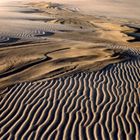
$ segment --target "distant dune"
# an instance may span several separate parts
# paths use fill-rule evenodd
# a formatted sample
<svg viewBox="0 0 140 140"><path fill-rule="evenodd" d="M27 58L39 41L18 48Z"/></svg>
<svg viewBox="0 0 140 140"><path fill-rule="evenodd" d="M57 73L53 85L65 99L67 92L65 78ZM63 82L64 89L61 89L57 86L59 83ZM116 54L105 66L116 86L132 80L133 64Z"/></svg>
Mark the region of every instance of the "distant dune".
<svg viewBox="0 0 140 140"><path fill-rule="evenodd" d="M58 0L57 2L69 4L79 8L80 9L84 12L85 12L89 14L109 16L117 17L128 18L135 18L140 19L140 11L139 9L140 5L140 1L138 0L106 0L74 0L70 1L64 0ZM55 0L52 1L55 2Z"/></svg>
<svg viewBox="0 0 140 140"><path fill-rule="evenodd" d="M11 3L15 1L28 2L40 2L38 1L54 2L58 3L67 4L76 7L77 7L83 11L89 14L109 16L117 17L128 18L135 18L140 19L140 11L139 9L140 5L140 1L138 0L35 0L37 1L31 0L3 0L5 1L1 1L0 3L4 3L9 2Z"/></svg>

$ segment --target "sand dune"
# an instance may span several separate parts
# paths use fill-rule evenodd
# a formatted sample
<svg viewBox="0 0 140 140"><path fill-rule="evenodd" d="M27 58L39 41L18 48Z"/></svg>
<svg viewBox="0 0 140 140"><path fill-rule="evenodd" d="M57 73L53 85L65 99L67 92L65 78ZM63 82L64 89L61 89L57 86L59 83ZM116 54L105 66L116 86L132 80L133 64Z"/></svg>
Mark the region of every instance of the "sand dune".
<svg viewBox="0 0 140 140"><path fill-rule="evenodd" d="M1 24L0 43L0 79L0 88L4 87L21 82L37 80L43 78L52 78L78 71L82 71L86 69L96 71L110 64L118 62L130 58L125 55L127 53L117 53L121 51L126 51L124 46L128 46L132 47L135 42L131 44L127 41L135 39L135 38L132 34L136 32L136 27L130 26L121 22L117 22L111 19L106 19L92 16L84 15L78 11L73 11L68 7L62 4L40 2L38 3L29 3L19 8L12 9L12 5L10 8L12 13L5 19L2 18ZM32 13L33 9L42 12L36 13ZM116 48L120 45L121 46L116 52ZM10 17L14 13L14 17ZM135 49L134 52L138 52ZM132 49L129 51L132 52ZM139 55L139 52L136 54ZM16 12L12 12L15 10ZM8 20L12 18L12 20Z"/></svg>
<svg viewBox="0 0 140 140"><path fill-rule="evenodd" d="M55 140L87 140L110 140L118 139L123 140L136 140L140 139L140 106L139 104L140 100L139 96L140 90L140 31L139 20L135 19L136 20L117 18L110 18L98 15L94 16L91 10L89 4L96 3L95 9L100 7L102 2L105 3L105 11L107 5L112 9L110 3L115 3L115 6L127 5L124 2L108 0L94 1L89 0L87 1L81 0L82 4L78 1L70 5L70 2L64 0L59 3L34 2L28 3L13 3L13 5L4 5L0 3L0 115L0 139L5 140L9 139L14 140ZM87 14L82 7L85 2L89 8ZM128 6L134 4L128 0ZM122 6L119 12L116 13L122 13Z"/></svg>
<svg viewBox="0 0 140 140"><path fill-rule="evenodd" d="M124 46L115 45L107 44L98 44L98 48L96 44L84 42L77 42L65 40L65 43L62 39L62 41L45 42L33 44L27 47L26 45L24 46L8 49L1 52L1 65L0 70L1 72L0 77L0 81L1 83L0 88L8 86L12 84L15 84L20 82L31 81L44 78L53 79L51 78L59 77L63 75L67 75L74 72L74 73L80 71L95 71L99 70L112 63L115 63L126 60L130 60L133 58L139 58L140 52L139 50L135 49L128 48ZM40 45L40 47L37 46Z"/></svg>
<svg viewBox="0 0 140 140"><path fill-rule="evenodd" d="M7 7L2 7L2 13L0 14L1 22L0 43L0 47L8 46L9 45L23 42L34 41L39 41L47 39L53 34L56 35L52 37L58 38L62 38L67 37L65 38L69 39L69 36L76 38L77 36L82 37L78 35L85 32L85 37L90 38L93 40L96 36L99 39L101 39L113 41L126 43L129 40L133 40L134 38L138 38L139 36L135 34L135 37L133 34L135 29L132 27L127 26L123 25L125 23L116 23L113 21L108 21L101 18L97 18L93 16L84 15L78 11L73 11L70 7L63 4L51 3L41 2L43 3L37 2L39 3L27 3L26 5L15 8L16 7L8 6L9 10L8 11ZM34 10L38 12L34 13ZM129 21L125 22L129 24ZM13 30L8 30L11 29ZM105 37L108 36L107 38Z"/></svg>
<svg viewBox="0 0 140 140"><path fill-rule="evenodd" d="M45 80L27 83L23 83L17 84L11 87L5 91L6 95L1 102L1 122L0 126L2 139L73 139L139 139L140 135L139 133L140 129L138 124L140 123L139 114L139 96L140 88L138 87L140 80L140 62L138 58L133 60L110 65L104 69L97 72L85 72L79 73L66 77L58 78L51 80Z"/></svg>
<svg viewBox="0 0 140 140"><path fill-rule="evenodd" d="M43 1L47 2L51 2L63 4L68 5L70 7L77 7L83 12L87 14L97 15L102 16L106 16L127 18L136 19L140 19L140 11L139 9L140 5L140 1L138 0L104 0L70 0L43 0ZM35 0L37 1L31 0L23 0L15 0L23 3L28 2L40 2L41 0ZM2 3L8 3L10 1L12 3L14 3L14 0L3 0L5 1L0 1L0 5ZM53 7L55 7L54 5Z"/></svg>

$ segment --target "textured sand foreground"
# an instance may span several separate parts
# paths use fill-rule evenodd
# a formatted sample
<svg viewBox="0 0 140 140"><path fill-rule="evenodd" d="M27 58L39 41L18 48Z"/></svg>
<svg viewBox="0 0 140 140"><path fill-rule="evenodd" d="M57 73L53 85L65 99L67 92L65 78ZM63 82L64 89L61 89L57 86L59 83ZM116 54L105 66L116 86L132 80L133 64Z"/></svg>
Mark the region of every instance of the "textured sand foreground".
<svg viewBox="0 0 140 140"><path fill-rule="evenodd" d="M140 140L140 21L136 19L107 18L107 17L89 15L81 13L80 9L72 5L53 3L39 2L23 4L19 3L14 5L0 6L0 54L0 139L3 140L81 140L110 140Z"/></svg>
<svg viewBox="0 0 140 140"><path fill-rule="evenodd" d="M139 83L140 79L140 59L133 59L133 60L111 65L100 71L87 73L86 72L78 73L74 75L67 77L58 78L51 80L42 80L44 81L25 83L17 84L5 91L6 95L1 102L1 133L2 139L40 139L44 140L48 139L51 140L58 139L58 140L62 139L66 140L71 139L77 140L78 139L99 139L120 139L122 140L127 139L131 140L140 138L140 129L139 122L140 124L140 119L139 115L140 111L139 101L140 87ZM131 72L131 75L127 74Z"/></svg>

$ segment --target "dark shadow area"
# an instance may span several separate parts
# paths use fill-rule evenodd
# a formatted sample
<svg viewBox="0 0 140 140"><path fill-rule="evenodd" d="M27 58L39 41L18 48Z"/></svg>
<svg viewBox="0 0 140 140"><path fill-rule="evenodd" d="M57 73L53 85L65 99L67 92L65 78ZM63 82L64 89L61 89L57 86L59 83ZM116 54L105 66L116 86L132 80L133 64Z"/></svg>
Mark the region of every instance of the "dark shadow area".
<svg viewBox="0 0 140 140"><path fill-rule="evenodd" d="M19 38L9 37L11 38L9 38L6 40L0 40L0 44L12 43L16 42L20 40Z"/></svg>
<svg viewBox="0 0 140 140"><path fill-rule="evenodd" d="M125 32L122 32L129 36L134 38L135 39L131 39L127 41L132 43L135 42L140 42L140 28L138 27L136 27L128 25L123 25L128 27L131 28L132 28L136 31L132 32L127 32L129 33Z"/></svg>
<svg viewBox="0 0 140 140"><path fill-rule="evenodd" d="M61 32L74 32L71 30L58 30Z"/></svg>
<svg viewBox="0 0 140 140"><path fill-rule="evenodd" d="M19 42L15 42L10 44L3 44L1 45L0 43L0 48L4 48L7 47L5 48L10 47L16 46L16 47L20 45L20 47L23 45L32 44L30 43L34 44L33 43L32 41L28 41L24 42L23 41Z"/></svg>
<svg viewBox="0 0 140 140"><path fill-rule="evenodd" d="M46 22L44 23L52 21L55 19L47 18L29 18L31 19L28 18L27 20L33 21L37 21Z"/></svg>
<svg viewBox="0 0 140 140"><path fill-rule="evenodd" d="M51 57L45 56L47 57L43 59L37 60L33 62L28 63L16 68L14 68L4 73L2 73L0 74L0 78L3 78L17 73L22 71L35 65L39 64L43 62L48 61L52 59Z"/></svg>
<svg viewBox="0 0 140 140"><path fill-rule="evenodd" d="M129 42L133 42L131 43L136 42L140 42L140 32L138 33L129 33L126 35L133 37L135 38L127 41Z"/></svg>
<svg viewBox="0 0 140 140"><path fill-rule="evenodd" d="M31 9L29 10L22 10L17 12L22 13L29 14L36 13L42 13L44 12L38 9Z"/></svg>
<svg viewBox="0 0 140 140"><path fill-rule="evenodd" d="M46 37L54 35L54 33L52 32L43 32L43 34L40 34L34 36L36 37Z"/></svg>

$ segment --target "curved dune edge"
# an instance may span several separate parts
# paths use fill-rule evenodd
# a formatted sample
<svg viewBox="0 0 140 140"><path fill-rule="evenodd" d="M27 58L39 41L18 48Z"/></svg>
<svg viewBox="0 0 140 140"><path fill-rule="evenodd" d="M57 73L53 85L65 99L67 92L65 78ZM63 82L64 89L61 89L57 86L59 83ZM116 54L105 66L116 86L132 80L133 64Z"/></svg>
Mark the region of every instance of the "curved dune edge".
<svg viewBox="0 0 140 140"><path fill-rule="evenodd" d="M1 70L0 79L0 87L1 89L8 86L22 82L31 81L32 81L45 78L52 79L54 78L63 76L82 71L97 71L104 68L105 67L110 64L117 63L121 61L129 60L135 58L139 58L140 54L140 51L136 49L128 48L124 46L114 45L101 43L97 44L90 43L84 42L64 41L63 40L59 41L49 42L33 44L29 46L23 46L2 51L1 56L1 63L0 72ZM5 57L5 55L7 56L9 57Z"/></svg>
<svg viewBox="0 0 140 140"><path fill-rule="evenodd" d="M131 60L110 65L104 69L97 72L82 72L69 76L57 78L50 80L42 80L34 82L29 82L17 84L5 90L6 96L2 100L0 104L1 108L0 110L1 114L0 122L1 134L1 140L10 139L43 139L41 140L52 139L75 139L73 140L82 139L123 139L140 139L140 126L139 128L140 120L139 116L140 114L139 110L140 76L140 60L138 59Z"/></svg>

